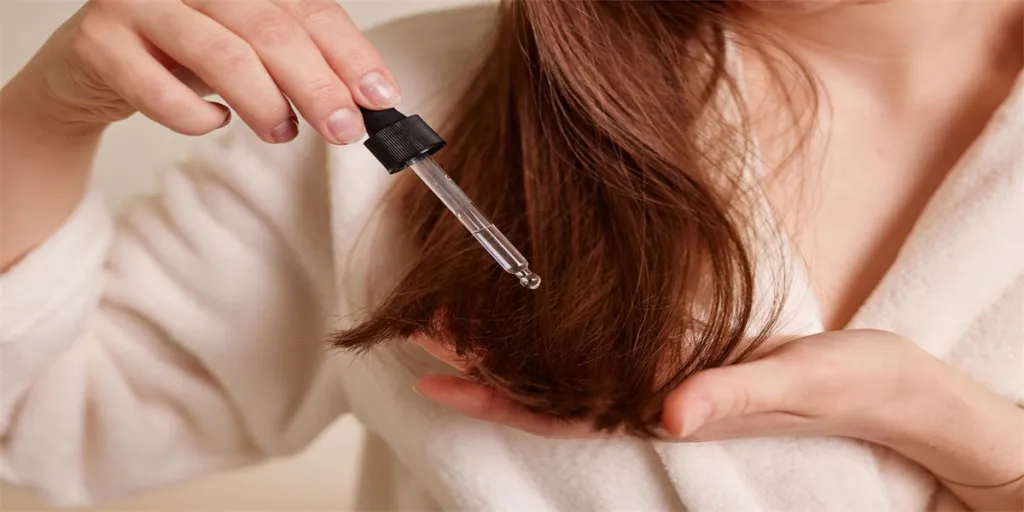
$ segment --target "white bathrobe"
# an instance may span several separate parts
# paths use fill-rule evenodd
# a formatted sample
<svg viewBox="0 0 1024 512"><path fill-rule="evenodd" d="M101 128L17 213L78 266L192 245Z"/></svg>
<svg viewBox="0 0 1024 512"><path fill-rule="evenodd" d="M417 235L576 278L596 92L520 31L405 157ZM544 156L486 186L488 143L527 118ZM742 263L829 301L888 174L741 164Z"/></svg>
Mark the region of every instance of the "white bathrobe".
<svg viewBox="0 0 1024 512"><path fill-rule="evenodd" d="M0 347L0 468L3 478L61 504L84 504L298 451L341 414L353 414L371 431L359 509L567 510L848 511L917 511L958 506L922 469L886 449L843 438L783 438L678 445L637 440L547 440L449 412L412 392L415 377L444 367L407 346L381 350L366 358L325 350L324 335L353 321L400 274L405 249L391 244L394 215L372 209L393 180L361 146L327 147L307 125L297 142L279 146L263 144L236 122L237 127L165 174L162 194L129 210L114 223L94 190L56 235L2 277ZM1024 400L1024 86L1021 81L930 202L890 270L854 318L850 327L892 330L1013 400ZM493 6L428 14L379 28L370 34L404 87L403 109L437 123L437 113L485 46ZM805 334L822 330L816 305L799 274L790 298L788 329Z"/></svg>

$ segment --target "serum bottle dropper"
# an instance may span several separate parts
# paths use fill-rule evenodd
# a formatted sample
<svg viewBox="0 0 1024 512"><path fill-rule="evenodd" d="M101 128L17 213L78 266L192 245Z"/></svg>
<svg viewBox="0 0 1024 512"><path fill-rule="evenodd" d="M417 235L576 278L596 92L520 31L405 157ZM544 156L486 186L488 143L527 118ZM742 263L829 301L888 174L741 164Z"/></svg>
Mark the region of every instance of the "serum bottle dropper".
<svg viewBox="0 0 1024 512"><path fill-rule="evenodd" d="M446 142L417 115L407 116L394 109L375 111L360 108L362 113L368 136L364 145L390 173L394 174L406 168L411 169L461 222L504 270L518 278L521 285L532 290L540 286L541 278L531 271L525 258L475 205L468 197L434 160L431 156L445 146Z"/></svg>

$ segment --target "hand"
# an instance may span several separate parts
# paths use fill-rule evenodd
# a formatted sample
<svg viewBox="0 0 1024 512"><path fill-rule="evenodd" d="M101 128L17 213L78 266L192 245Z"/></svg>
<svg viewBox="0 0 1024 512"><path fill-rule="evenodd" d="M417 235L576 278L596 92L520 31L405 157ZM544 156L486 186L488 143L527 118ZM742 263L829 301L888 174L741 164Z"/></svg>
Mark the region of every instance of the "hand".
<svg viewBox="0 0 1024 512"><path fill-rule="evenodd" d="M703 370L687 380L667 396L661 417L665 439L686 442L750 437L820 435L845 436L883 444L927 468L947 485L964 503L975 509L1017 509L1024 506L1024 463L1018 455L1024 452L1024 411L895 334L880 331L854 330L825 333L776 344L756 359L731 366ZM463 378L437 375L423 378L415 385L419 393L464 415L517 428L540 436L578 438L603 436L584 423L569 423L526 411L500 391ZM411 340L436 357L465 372L473 362L460 359L443 341L414 336Z"/></svg>
<svg viewBox="0 0 1024 512"><path fill-rule="evenodd" d="M230 111L223 105L203 100L200 95L218 93L249 127L266 142L286 142L297 136L297 121L290 104L328 141L338 144L357 142L364 130L356 103L371 108L392 107L399 97L397 84L380 57L334 0L91 0L57 31L16 79L33 84L18 90L35 90L32 100L46 103L39 109L64 124L99 128L138 112L181 134L201 135L223 126L230 118Z"/></svg>
<svg viewBox="0 0 1024 512"><path fill-rule="evenodd" d="M666 435L678 440L699 441L772 435L839 435L868 439L883 436L887 426L906 414L907 388L917 385L915 378L931 373L937 374L941 364L904 339L889 333L874 331L842 331L803 338L781 344L760 358L741 364L702 371L689 379L667 397L662 414L662 425ZM420 393L466 415L511 426L545 437L574 437L598 435L583 424L572 424L523 410L499 391L469 380L448 376L428 376L416 385ZM465 372L472 362L460 361L447 345L436 340L414 337L413 341L435 356Z"/></svg>

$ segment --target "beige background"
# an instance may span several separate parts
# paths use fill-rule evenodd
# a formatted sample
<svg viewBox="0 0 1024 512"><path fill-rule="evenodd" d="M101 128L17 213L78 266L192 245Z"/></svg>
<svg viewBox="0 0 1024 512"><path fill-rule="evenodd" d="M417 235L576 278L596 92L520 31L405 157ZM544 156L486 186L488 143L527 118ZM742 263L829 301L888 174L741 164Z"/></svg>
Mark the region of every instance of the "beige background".
<svg viewBox="0 0 1024 512"><path fill-rule="evenodd" d="M95 510L172 511L224 510L247 511L321 511L350 509L352 491L358 477L355 473L362 434L360 426L349 417L337 422L304 452L288 460L273 461L258 467L216 476L136 497ZM188 152L195 139L177 135L138 115L113 127L105 136L96 164L96 177L105 187L111 204L116 208L133 195L153 190L156 173L170 162ZM16 73L55 29L85 2L79 0L0 0L0 73L4 84ZM358 25L364 29L392 19L474 0L344 0L340 1ZM50 510L21 491L0 486L0 511Z"/></svg>

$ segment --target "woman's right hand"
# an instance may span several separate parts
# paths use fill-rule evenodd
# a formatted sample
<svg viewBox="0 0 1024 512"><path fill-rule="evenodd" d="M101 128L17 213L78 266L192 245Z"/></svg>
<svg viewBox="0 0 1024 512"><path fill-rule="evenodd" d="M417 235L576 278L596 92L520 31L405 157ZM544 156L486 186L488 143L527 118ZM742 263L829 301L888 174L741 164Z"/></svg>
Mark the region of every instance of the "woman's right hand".
<svg viewBox="0 0 1024 512"><path fill-rule="evenodd" d="M357 104L371 109L392 107L399 98L398 87L380 57L334 0L91 0L55 32L28 64L0 90L0 182L4 183L0 211L0 225L4 225L0 254L0 273L5 271L42 243L62 225L82 199L102 130L110 124L138 112L178 133L203 135L228 123L231 109L265 142L281 143L295 139L299 127L294 109L325 139L336 144L357 142L365 131ZM222 96L227 106L202 99L213 92Z"/></svg>
<svg viewBox="0 0 1024 512"><path fill-rule="evenodd" d="M201 99L214 92L264 141L274 143L290 142L297 134L298 125L295 110L328 141L339 145L358 141L364 130L357 103L369 108L391 108L399 98L398 86L375 50L334 0L91 0L50 38L19 78L35 83L35 100L47 103L38 107L66 126L101 127L139 112L174 131L190 135L203 135L226 124L232 115L226 106Z"/></svg>

